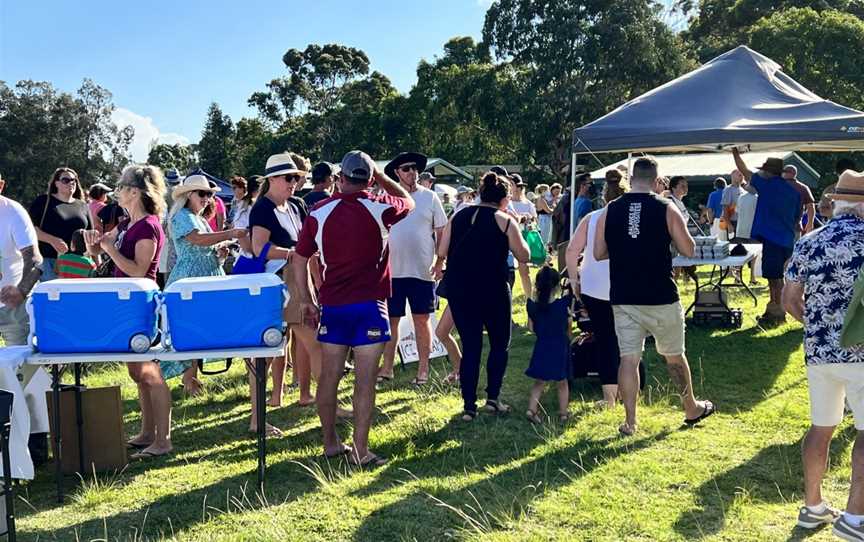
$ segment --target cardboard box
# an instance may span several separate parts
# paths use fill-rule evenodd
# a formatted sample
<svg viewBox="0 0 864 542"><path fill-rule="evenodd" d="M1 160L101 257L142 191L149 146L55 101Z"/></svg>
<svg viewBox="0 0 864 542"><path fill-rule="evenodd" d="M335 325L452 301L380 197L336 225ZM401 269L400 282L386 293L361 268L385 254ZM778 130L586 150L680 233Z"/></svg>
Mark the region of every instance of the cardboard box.
<svg viewBox="0 0 864 542"><path fill-rule="evenodd" d="M97 472L119 470L126 466L128 462L123 425L121 395L119 386L99 388L88 388L81 391L84 440L85 472L80 474L85 477L95 469ZM61 390L60 396L62 469L65 474L77 473L79 469L79 455L74 391L70 389ZM51 436L50 440L53 453L54 441L53 394L48 390L47 395Z"/></svg>

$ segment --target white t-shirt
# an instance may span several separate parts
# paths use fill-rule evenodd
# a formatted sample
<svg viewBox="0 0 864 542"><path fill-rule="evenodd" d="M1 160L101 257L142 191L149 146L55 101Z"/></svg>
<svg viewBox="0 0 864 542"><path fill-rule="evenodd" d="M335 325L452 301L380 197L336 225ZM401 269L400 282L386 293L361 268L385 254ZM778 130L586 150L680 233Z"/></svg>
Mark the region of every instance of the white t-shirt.
<svg viewBox="0 0 864 542"><path fill-rule="evenodd" d="M519 215L524 216L530 216L536 218L537 214L535 204L528 200L520 201L512 200L511 203L514 209Z"/></svg>
<svg viewBox="0 0 864 542"><path fill-rule="evenodd" d="M735 233L737 237L750 238L753 223L755 216L758 197L756 194L752 194L746 191L742 191L737 204L737 211L738 219Z"/></svg>
<svg viewBox="0 0 864 542"><path fill-rule="evenodd" d="M17 285L21 280L23 273L23 258L20 250L30 246L38 247L38 242L35 229L26 210L17 202L0 195L0 249L0 288L10 285Z"/></svg>
<svg viewBox="0 0 864 542"><path fill-rule="evenodd" d="M410 194L415 202L415 209L410 212L407 217L391 227L389 239L391 273L393 278L414 278L432 282L430 271L435 255L436 244L433 230L446 226L447 218L438 195L433 191L418 185L416 190Z"/></svg>

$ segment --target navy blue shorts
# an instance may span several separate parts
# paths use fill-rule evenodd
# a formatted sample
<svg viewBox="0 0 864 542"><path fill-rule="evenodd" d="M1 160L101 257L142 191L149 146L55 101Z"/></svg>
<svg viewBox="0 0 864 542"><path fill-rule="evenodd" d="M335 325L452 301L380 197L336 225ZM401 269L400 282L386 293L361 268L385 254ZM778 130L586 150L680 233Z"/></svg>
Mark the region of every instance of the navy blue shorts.
<svg viewBox="0 0 864 542"><path fill-rule="evenodd" d="M324 343L343 345L354 347L388 342L391 338L390 331L390 326L386 303L382 301L370 301L353 304L322 306L321 317L318 332L318 341Z"/></svg>
<svg viewBox="0 0 864 542"><path fill-rule="evenodd" d="M436 306L435 283L432 281L428 281L415 278L393 278L392 283L392 295L387 303L390 317L403 317L406 313L406 301L410 306L411 314L430 314L435 312Z"/></svg>
<svg viewBox="0 0 864 542"><path fill-rule="evenodd" d="M792 255L793 249L776 244L769 241L763 240L762 243L763 248L762 255L762 276L767 279L771 280L783 278L786 263Z"/></svg>

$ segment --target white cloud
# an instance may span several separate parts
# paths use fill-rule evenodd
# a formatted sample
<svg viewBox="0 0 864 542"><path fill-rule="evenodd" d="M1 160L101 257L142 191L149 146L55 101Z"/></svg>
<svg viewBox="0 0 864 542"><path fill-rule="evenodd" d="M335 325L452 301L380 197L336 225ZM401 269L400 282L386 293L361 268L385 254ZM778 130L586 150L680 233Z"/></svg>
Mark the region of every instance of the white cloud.
<svg viewBox="0 0 864 542"><path fill-rule="evenodd" d="M112 120L120 129L131 124L135 133L130 149L134 162L146 162L150 147L153 142L161 143L189 145L190 139L178 133L162 133L154 123L152 118L139 115L127 109L117 107L112 114Z"/></svg>

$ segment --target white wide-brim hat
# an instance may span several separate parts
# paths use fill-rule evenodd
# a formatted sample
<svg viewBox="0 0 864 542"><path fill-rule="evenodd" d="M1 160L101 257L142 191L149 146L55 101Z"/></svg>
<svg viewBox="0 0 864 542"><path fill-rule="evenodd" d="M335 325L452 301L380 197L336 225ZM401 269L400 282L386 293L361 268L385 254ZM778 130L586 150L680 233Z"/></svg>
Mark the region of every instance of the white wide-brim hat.
<svg viewBox="0 0 864 542"><path fill-rule="evenodd" d="M275 176L304 173L304 171L299 169L288 153L281 153L270 156L267 161L263 177L267 178Z"/></svg>
<svg viewBox="0 0 864 542"><path fill-rule="evenodd" d="M214 194L219 192L219 187L214 183L210 181L204 176L199 174L195 174L186 177L177 185L172 189L172 198L176 199L189 193L200 190L208 191Z"/></svg>

